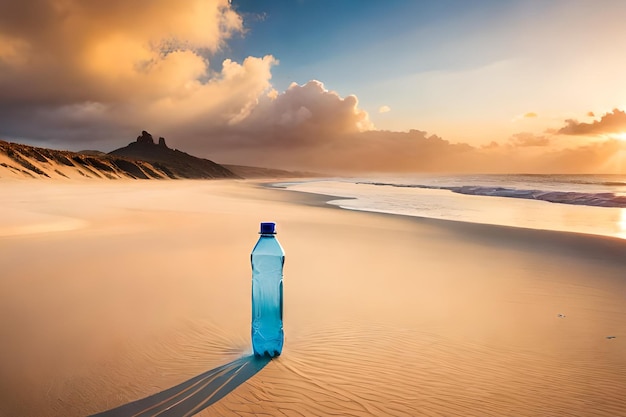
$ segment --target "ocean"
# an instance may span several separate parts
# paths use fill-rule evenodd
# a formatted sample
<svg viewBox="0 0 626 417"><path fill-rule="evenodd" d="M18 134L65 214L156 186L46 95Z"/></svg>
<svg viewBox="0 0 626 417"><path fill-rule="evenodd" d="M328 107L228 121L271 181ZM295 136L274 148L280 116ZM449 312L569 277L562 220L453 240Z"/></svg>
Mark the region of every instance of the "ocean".
<svg viewBox="0 0 626 417"><path fill-rule="evenodd" d="M456 221L601 235L626 239L626 175L425 175L321 179L277 184L290 190L337 196L327 203L347 209L377 212Z"/></svg>

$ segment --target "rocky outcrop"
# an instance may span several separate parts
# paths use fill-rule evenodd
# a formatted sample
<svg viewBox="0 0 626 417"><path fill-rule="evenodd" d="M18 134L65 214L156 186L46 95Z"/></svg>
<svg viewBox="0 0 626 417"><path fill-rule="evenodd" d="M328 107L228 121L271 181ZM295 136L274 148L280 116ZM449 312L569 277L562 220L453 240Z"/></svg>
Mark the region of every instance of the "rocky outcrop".
<svg viewBox="0 0 626 417"><path fill-rule="evenodd" d="M108 154L98 151L90 150L78 152L63 151L29 146L0 140L0 179L5 178L64 178L121 179L125 178L140 179L179 179L183 178L194 179L232 178L277 178L311 176L320 175L263 168L233 165L223 166L207 159L199 158L178 150L169 148L163 137L159 137L158 144L154 142L152 135L144 130L136 141L123 148L118 149Z"/></svg>
<svg viewBox="0 0 626 417"><path fill-rule="evenodd" d="M137 137L136 142L136 143L144 145L155 145L155 143L153 137L150 133L146 131L142 131L140 136ZM159 137L158 142L158 146L165 147L163 148L168 148L164 137Z"/></svg>
<svg viewBox="0 0 626 417"><path fill-rule="evenodd" d="M141 179L177 179L181 178L196 179L229 178L241 178L229 170L209 160L195 157L180 151L168 148L163 137L159 138L159 143L155 144L151 134L144 130L136 141L109 154L92 151L80 153L76 152L54 150L7 142L0 140L0 179L4 177L17 178L83 178L120 179L124 178Z"/></svg>
<svg viewBox="0 0 626 417"><path fill-rule="evenodd" d="M154 165L158 165L166 167L173 176L181 178L242 178L228 169L210 160L196 157L175 149L168 148L163 137L159 138L158 144L155 144L152 135L146 131L142 131L142 135L137 138L137 141L131 143L125 147L117 149L109 153L110 156L115 156L150 162Z"/></svg>
<svg viewBox="0 0 626 417"><path fill-rule="evenodd" d="M137 137L136 143L142 144L153 145L154 145L154 141L152 135L146 131L142 131L140 136Z"/></svg>

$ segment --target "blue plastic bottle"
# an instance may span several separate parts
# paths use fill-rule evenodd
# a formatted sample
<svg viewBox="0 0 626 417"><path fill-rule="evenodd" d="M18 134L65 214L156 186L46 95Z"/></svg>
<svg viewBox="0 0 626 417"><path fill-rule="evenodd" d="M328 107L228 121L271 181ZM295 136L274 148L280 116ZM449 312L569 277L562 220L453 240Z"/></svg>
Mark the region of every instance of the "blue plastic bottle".
<svg viewBox="0 0 626 417"><path fill-rule="evenodd" d="M283 276L284 252L276 237L275 223L261 223L260 237L251 254L252 274L252 342L254 354L258 356L266 356L274 357L281 354L284 340L283 325Z"/></svg>

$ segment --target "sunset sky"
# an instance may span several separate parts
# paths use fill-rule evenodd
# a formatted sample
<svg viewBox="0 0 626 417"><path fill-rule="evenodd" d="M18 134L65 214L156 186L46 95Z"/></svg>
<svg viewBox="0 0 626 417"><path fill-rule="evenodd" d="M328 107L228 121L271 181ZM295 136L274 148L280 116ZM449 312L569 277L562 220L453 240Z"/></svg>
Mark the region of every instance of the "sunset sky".
<svg viewBox="0 0 626 417"><path fill-rule="evenodd" d="M626 3L617 1L544 1L276 0L166 0L158 1L0 0L0 139L69 150L96 149L107 151L126 145L143 130L166 137L169 145L216 161L288 168L349 169L391 171L574 172L626 173L626 55L622 54L626 43Z"/></svg>

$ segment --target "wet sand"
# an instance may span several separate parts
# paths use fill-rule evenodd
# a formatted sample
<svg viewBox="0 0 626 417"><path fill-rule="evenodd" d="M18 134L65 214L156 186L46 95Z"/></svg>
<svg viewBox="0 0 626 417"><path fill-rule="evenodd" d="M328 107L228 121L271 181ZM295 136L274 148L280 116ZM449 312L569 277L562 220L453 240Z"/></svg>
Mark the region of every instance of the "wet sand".
<svg viewBox="0 0 626 417"><path fill-rule="evenodd" d="M243 181L103 181L18 180L0 182L0 356L0 416L83 416L98 413L156 394L250 354L250 256L260 221L277 221L280 240L286 252L285 279L285 346L282 356L269 362L197 416L425 415L494 416L625 416L626 410L626 241L581 235L459 223L348 211L324 205L321 197L260 187Z"/></svg>

